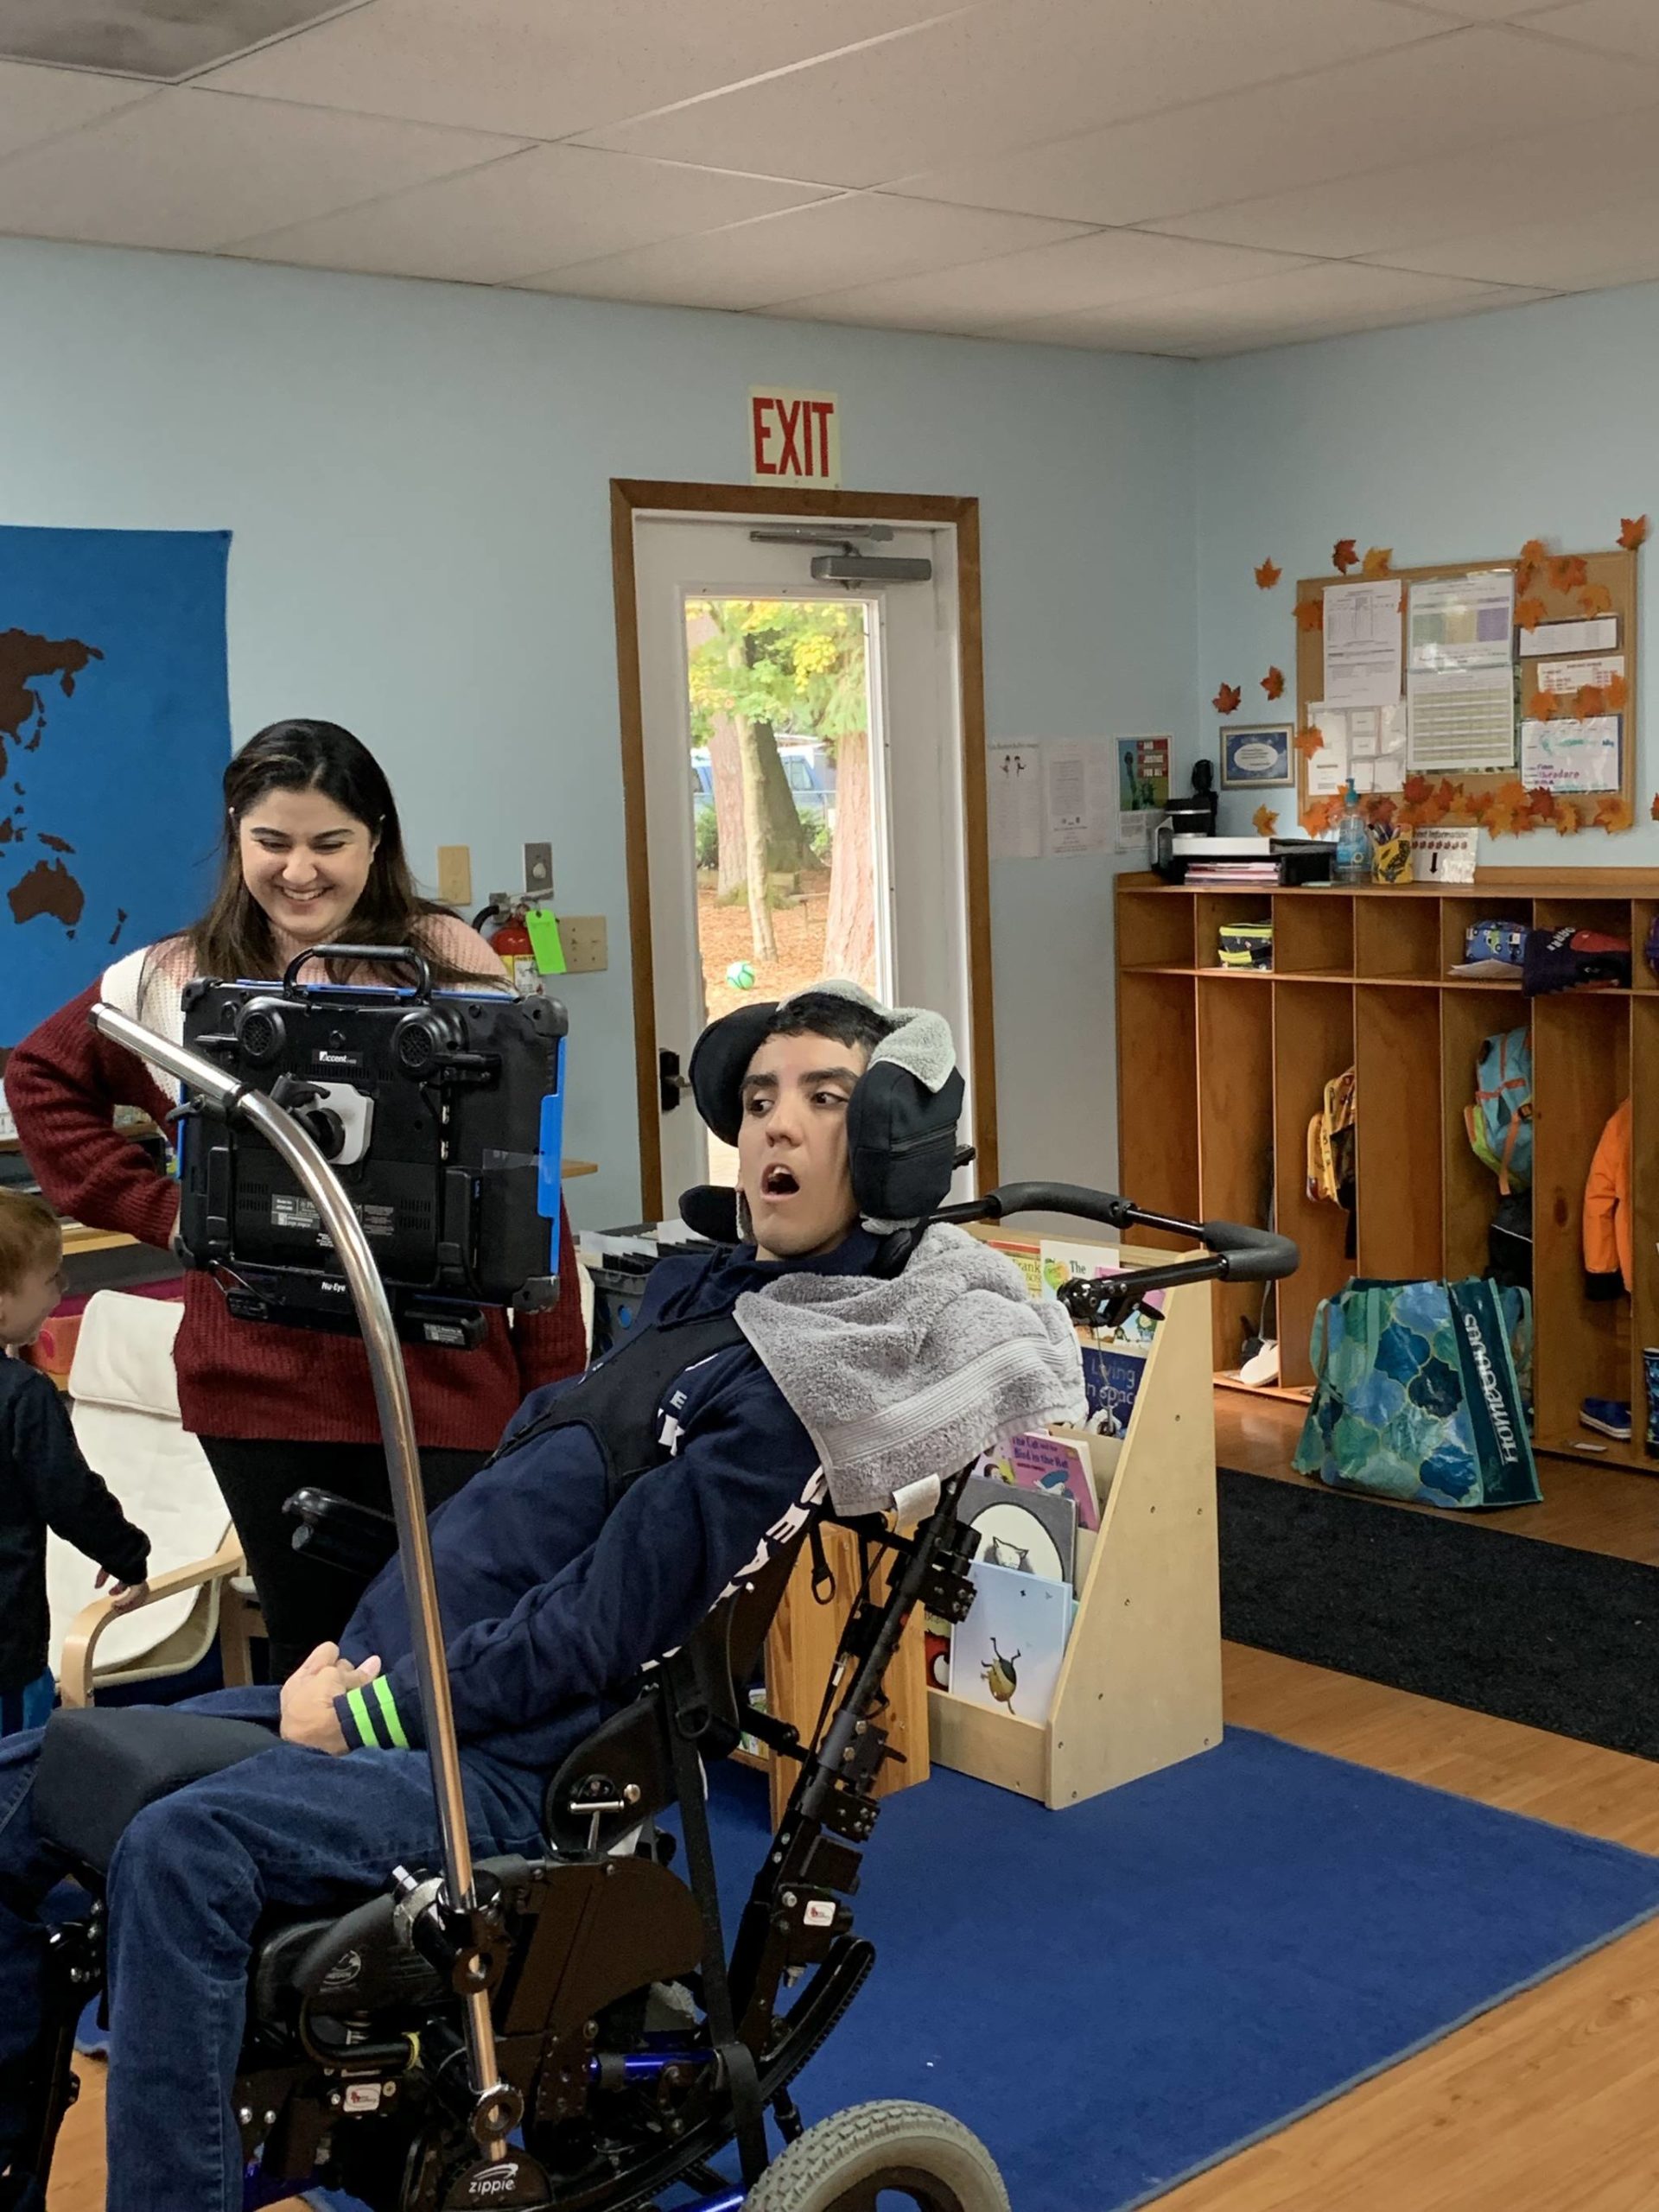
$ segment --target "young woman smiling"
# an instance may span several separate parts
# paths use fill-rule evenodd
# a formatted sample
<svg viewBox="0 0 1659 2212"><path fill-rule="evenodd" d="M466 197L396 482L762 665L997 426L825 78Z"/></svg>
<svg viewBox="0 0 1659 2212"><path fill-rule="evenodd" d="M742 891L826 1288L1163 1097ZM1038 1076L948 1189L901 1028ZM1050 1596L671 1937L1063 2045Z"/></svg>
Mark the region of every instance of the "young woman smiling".
<svg viewBox="0 0 1659 2212"><path fill-rule="evenodd" d="M5 1069L7 1101L41 1187L61 1212L167 1249L177 1227L178 1188L111 1125L116 1106L137 1106L161 1120L176 1093L172 1079L96 1033L87 1014L101 998L162 1034L182 1039L182 988L194 976L276 978L309 948L330 943L418 947L439 982L507 980L489 945L455 915L418 897L408 868L393 795L378 761L351 733L330 722L296 719L262 729L226 768L221 874L207 913L180 935L127 956L14 1050ZM283 1500L310 1484L385 1507L388 1487L365 1355L357 1339L232 1319L215 1281L189 1273L175 1356L183 1426L200 1438L234 1522L266 1616L273 1681L283 1677L321 1642L336 1640L360 1590L350 1577L295 1554ZM410 1345L405 1353L429 1507L454 1493L482 1464L526 1393L582 1369L586 1355L569 1226L562 1217L559 1267L565 1294L548 1314L493 1317L485 1344L469 1352ZM369 964L334 980L393 980Z"/></svg>

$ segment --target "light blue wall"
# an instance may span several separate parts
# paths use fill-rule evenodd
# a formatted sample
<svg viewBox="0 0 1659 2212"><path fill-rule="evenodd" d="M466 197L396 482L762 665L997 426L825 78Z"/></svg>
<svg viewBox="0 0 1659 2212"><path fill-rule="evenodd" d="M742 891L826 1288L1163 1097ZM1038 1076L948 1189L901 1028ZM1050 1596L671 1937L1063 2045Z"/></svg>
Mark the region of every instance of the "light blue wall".
<svg viewBox="0 0 1659 2212"><path fill-rule="evenodd" d="M1223 680L1241 684L1246 699L1236 719L1270 720L1257 680L1275 662L1288 677L1286 707L1294 706L1294 587L1298 577L1329 575L1334 540L1392 547L1399 566L1509 558L1535 534L1564 552L1612 547L1622 516L1651 512L1659 524L1659 411L1653 395L1659 351L1659 287L1646 286L1208 363L1199 372L1198 460L1200 599L1199 736L1188 753L1217 751L1217 718L1207 705ZM1481 839L1480 866L1659 865L1659 829L1648 819L1659 765L1651 730L1638 746L1635 830ZM1641 640L1645 644L1655 605L1652 548L1642 554ZM1267 555L1285 570L1272 594L1257 591L1251 569ZM1256 798L1227 798L1224 824L1244 830ZM1638 727L1653 713L1654 686L1638 677ZM1294 801L1289 792L1262 796L1291 822Z"/></svg>
<svg viewBox="0 0 1659 2212"><path fill-rule="evenodd" d="M607 486L612 475L746 481L745 401L753 382L837 390L848 480L858 486L981 498L988 726L992 738L1074 737L1195 728L1192 370L1186 365L292 271L217 261L0 243L7 340L0 353L0 520L41 524L232 529L230 639L233 725L239 739L279 715L323 714L358 729L391 772L416 866L430 876L439 842L471 844L476 892L516 882L523 839L551 836L561 904L610 918L611 970L569 982L574 1038L569 1149L602 1161L602 1175L572 1187L573 1211L589 1224L635 1217L637 1166ZM1004 1173L1109 1180L1115 1157L1109 861L1081 858L994 867L993 928Z"/></svg>

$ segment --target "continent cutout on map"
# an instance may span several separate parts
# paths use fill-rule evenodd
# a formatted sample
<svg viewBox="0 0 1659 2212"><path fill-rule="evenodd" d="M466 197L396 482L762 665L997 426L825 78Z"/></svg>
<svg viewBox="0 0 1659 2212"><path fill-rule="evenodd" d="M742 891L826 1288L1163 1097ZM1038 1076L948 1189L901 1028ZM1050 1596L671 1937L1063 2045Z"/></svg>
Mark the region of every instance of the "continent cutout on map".
<svg viewBox="0 0 1659 2212"><path fill-rule="evenodd" d="M92 660L104 658L101 650L73 638L53 640L17 629L0 632L0 774L4 772L7 758L4 741L22 742L25 725L38 716L35 739L45 719L44 683L55 677L65 697L73 697L77 677Z"/></svg>
<svg viewBox="0 0 1659 2212"><path fill-rule="evenodd" d="M73 696L77 677L92 661L104 658L101 649L73 638L51 639L14 627L0 632L0 776L7 770L9 746L35 751L48 723L47 688L54 680L65 699ZM59 861L35 863L5 894L16 925L42 918L55 919L73 933L85 909L86 894L78 879ZM73 855L74 848L67 840L47 832L37 832L38 842L54 853ZM0 844L21 841L24 832L9 819L0 822ZM22 783L12 785L20 798L26 795Z"/></svg>
<svg viewBox="0 0 1659 2212"><path fill-rule="evenodd" d="M60 861L35 863L6 894L14 920L19 925L40 917L51 917L73 930L79 923L85 907L85 895L80 885Z"/></svg>

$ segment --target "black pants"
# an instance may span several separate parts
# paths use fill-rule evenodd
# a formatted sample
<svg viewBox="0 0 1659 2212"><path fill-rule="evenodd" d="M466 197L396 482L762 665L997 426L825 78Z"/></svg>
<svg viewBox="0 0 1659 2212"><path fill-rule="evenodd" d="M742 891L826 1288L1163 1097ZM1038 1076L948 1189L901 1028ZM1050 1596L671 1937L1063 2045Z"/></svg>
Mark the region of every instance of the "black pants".
<svg viewBox="0 0 1659 2212"><path fill-rule="evenodd" d="M301 1488L315 1487L383 1510L391 1510L388 1471L382 1447L202 1437L200 1440L214 1472L255 1583L269 1634L270 1680L280 1682L321 1643L338 1640L367 1583L360 1576L294 1552L291 1541L300 1524L283 1514L283 1501ZM431 1511L459 1491L490 1456L486 1452L424 1448L420 1454L427 1508Z"/></svg>

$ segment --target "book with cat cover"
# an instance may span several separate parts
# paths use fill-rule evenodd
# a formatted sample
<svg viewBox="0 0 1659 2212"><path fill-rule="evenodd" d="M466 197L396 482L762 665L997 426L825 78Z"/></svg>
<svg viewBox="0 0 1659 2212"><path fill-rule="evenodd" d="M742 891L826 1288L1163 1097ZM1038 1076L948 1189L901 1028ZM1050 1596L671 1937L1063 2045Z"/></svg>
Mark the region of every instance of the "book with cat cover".
<svg viewBox="0 0 1659 2212"><path fill-rule="evenodd" d="M1026 1489L981 1476L969 1477L958 1506L958 1520L978 1529L982 1540L976 1557L986 1563L1071 1585L1075 1571L1077 1510L1071 1497L1043 1490Z"/></svg>

